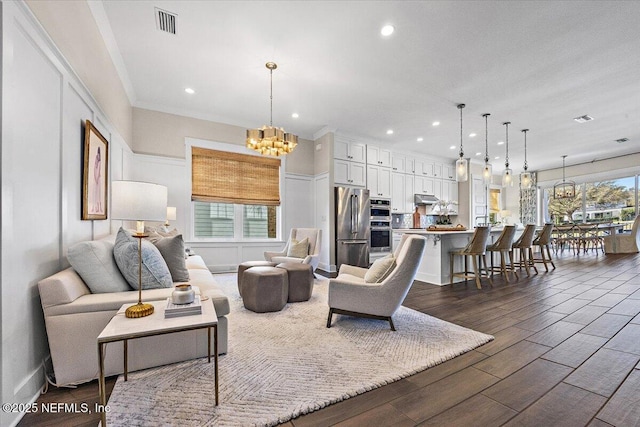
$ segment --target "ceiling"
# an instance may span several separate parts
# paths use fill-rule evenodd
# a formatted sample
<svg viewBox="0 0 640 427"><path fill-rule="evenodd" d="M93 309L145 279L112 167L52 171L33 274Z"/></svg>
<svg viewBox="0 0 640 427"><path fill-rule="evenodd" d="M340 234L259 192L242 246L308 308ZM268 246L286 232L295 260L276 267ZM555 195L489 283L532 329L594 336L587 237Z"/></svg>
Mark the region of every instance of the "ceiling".
<svg viewBox="0 0 640 427"><path fill-rule="evenodd" d="M325 127L359 137L393 149L456 158L460 142L460 117L456 104L463 103L464 150L467 157L482 160L485 149L483 113L490 113L488 131L489 155L497 173L505 166L504 121L510 121L509 152L511 167L519 173L524 161L523 128L529 128L527 154L530 171L560 167L565 153L567 166L640 151L640 2L437 1L281 1L107 1L92 7L134 106L247 127L258 127L269 122L269 73L264 64L271 60L279 64L273 75L273 124L309 140ZM177 13L177 35L167 34L156 29L154 7ZM379 33L384 24L394 25L395 32L386 38ZM572 118L588 114L595 120L580 125ZM192 96L184 92L186 86L196 90ZM628 138L629 142L617 143L615 139Z"/></svg>

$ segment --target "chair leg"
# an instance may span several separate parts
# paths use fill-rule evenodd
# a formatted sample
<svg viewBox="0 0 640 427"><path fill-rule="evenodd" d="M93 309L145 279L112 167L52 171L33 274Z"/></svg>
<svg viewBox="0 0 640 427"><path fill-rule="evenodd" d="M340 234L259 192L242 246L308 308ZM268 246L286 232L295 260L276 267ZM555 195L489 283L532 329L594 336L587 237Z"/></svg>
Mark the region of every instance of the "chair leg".
<svg viewBox="0 0 640 427"><path fill-rule="evenodd" d="M477 288L480 289L481 289L480 277L479 276L478 262L475 255L473 256L472 257L473 267L475 276L475 280Z"/></svg>
<svg viewBox="0 0 640 427"><path fill-rule="evenodd" d="M513 254L513 250L510 250L509 252L508 250L509 262L511 272L515 275L516 280L519 280L519 276L517 271L514 266Z"/></svg>
<svg viewBox="0 0 640 427"><path fill-rule="evenodd" d="M487 269L488 267L487 265L486 254L482 254L482 259L484 266L485 273L490 284L491 285L493 285L492 281L492 277L489 274Z"/></svg>
<svg viewBox="0 0 640 427"><path fill-rule="evenodd" d="M392 331L396 331L391 315L390 317L389 315L388 319L390 326L390 327Z"/></svg>
<svg viewBox="0 0 640 427"><path fill-rule="evenodd" d="M534 270L537 275L538 273L538 271L534 261L533 252L531 245L528 249L529 257L529 261L531 264L531 266Z"/></svg>
<svg viewBox="0 0 640 427"><path fill-rule="evenodd" d="M520 248L520 265L521 267L524 263L524 267L528 277L530 277L530 272L529 265L528 261L526 257L526 249L524 248Z"/></svg>
<svg viewBox="0 0 640 427"><path fill-rule="evenodd" d="M488 252L490 253L491 267L490 272L491 270L491 277L493 277L494 273L494 259L493 252Z"/></svg>
<svg viewBox="0 0 640 427"><path fill-rule="evenodd" d="M468 260L467 255L463 255L464 259L464 273L465 285L467 284L468 278L466 277L468 273Z"/></svg>
<svg viewBox="0 0 640 427"><path fill-rule="evenodd" d="M452 253L450 253L450 275L450 285L454 284L453 283L454 267L454 254Z"/></svg>
<svg viewBox="0 0 640 427"><path fill-rule="evenodd" d="M546 256L545 255L544 248L541 244L539 247L540 249L542 262L543 262L546 272L550 271L549 270L547 264Z"/></svg>
<svg viewBox="0 0 640 427"><path fill-rule="evenodd" d="M329 311L327 322L327 323L326 327L329 328L331 327L333 312L333 308L330 308Z"/></svg>
<svg viewBox="0 0 640 427"><path fill-rule="evenodd" d="M549 245L545 245L549 261L551 264L553 269L556 269L556 267L552 259L551 253L550 250Z"/></svg>

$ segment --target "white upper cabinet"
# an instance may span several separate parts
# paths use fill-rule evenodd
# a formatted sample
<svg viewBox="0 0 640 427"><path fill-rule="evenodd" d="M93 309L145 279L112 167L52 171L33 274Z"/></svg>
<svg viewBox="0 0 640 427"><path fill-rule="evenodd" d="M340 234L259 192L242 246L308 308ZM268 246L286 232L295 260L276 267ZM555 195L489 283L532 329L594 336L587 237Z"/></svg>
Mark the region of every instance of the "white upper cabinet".
<svg viewBox="0 0 640 427"><path fill-rule="evenodd" d="M346 160L359 163L365 163L366 157L366 144L360 143L341 137L336 137L334 140L334 159Z"/></svg>
<svg viewBox="0 0 640 427"><path fill-rule="evenodd" d="M437 178L442 178L443 176L443 164L435 162L433 164L433 176Z"/></svg>
<svg viewBox="0 0 640 427"><path fill-rule="evenodd" d="M412 213L415 207L414 202L414 176L410 174L406 174L394 171L392 174L392 192L391 201L392 213Z"/></svg>
<svg viewBox="0 0 640 427"><path fill-rule="evenodd" d="M367 164L375 165L383 167L391 167L392 160L392 154L390 150L380 148L380 147L369 145L367 145Z"/></svg>
<svg viewBox="0 0 640 427"><path fill-rule="evenodd" d="M427 178L422 176L416 175L415 178L415 187L414 189L416 194L420 194L435 195L435 187L433 178Z"/></svg>
<svg viewBox="0 0 640 427"><path fill-rule="evenodd" d="M415 162L413 157L407 155L401 154L392 154L392 170L395 172L411 174L414 174L415 168Z"/></svg>
<svg viewBox="0 0 640 427"><path fill-rule="evenodd" d="M415 164L415 175L427 177L434 177L434 162L426 159L416 159Z"/></svg>
<svg viewBox="0 0 640 427"><path fill-rule="evenodd" d="M455 167L454 165L444 164L443 167L443 174L442 178L445 180L455 180Z"/></svg>
<svg viewBox="0 0 640 427"><path fill-rule="evenodd" d="M373 198L379 197L384 198L391 198L391 170L385 167L369 165L367 168L367 187L370 191L370 197Z"/></svg>
<svg viewBox="0 0 640 427"><path fill-rule="evenodd" d="M341 160L336 159L334 162L334 184L340 184L363 187L366 185L366 168L364 164Z"/></svg>

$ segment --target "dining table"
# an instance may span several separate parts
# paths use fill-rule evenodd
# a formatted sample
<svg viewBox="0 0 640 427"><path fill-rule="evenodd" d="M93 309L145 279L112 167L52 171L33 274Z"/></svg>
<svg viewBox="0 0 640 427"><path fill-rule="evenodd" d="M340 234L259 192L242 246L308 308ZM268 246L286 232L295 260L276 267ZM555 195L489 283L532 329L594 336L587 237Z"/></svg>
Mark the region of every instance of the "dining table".
<svg viewBox="0 0 640 427"><path fill-rule="evenodd" d="M592 249L596 251L600 250L604 253L603 237L615 233L625 227L625 224L608 222L602 222L600 223L584 223L562 224L555 225L552 232L552 238L551 243L555 253L562 252L566 249L572 250L574 254L579 254L582 249L583 254Z"/></svg>

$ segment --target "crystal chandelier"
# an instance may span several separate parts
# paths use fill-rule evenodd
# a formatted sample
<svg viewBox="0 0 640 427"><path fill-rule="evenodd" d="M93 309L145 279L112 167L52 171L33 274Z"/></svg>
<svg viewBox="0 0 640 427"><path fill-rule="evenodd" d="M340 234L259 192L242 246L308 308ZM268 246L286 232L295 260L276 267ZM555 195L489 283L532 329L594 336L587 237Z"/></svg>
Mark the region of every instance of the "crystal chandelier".
<svg viewBox="0 0 640 427"><path fill-rule="evenodd" d="M508 130L508 126L512 123L508 122L504 122L503 125L505 125L506 131L506 149L505 164L505 168L502 175L502 187L513 187L513 177L512 179L513 171L509 167L509 154L508 147L509 149Z"/></svg>
<svg viewBox="0 0 640 427"><path fill-rule="evenodd" d="M483 171L483 179L484 183L488 185L491 184L492 176L492 166L489 162L488 145L488 116L490 116L490 113L486 113L482 115L485 119L485 165Z"/></svg>
<svg viewBox="0 0 640 427"><path fill-rule="evenodd" d="M565 180L565 159L568 155L563 155L563 165L562 169L563 173L563 178L562 183L555 184L553 188L554 192L554 199L565 199L574 198L576 194L575 187L575 182Z"/></svg>
<svg viewBox="0 0 640 427"><path fill-rule="evenodd" d="M526 136L529 129L524 129L520 130L524 133L524 164L523 171L520 175L520 181L522 189L530 189L532 186L532 179L531 174L528 170L527 155L527 141Z"/></svg>
<svg viewBox="0 0 640 427"><path fill-rule="evenodd" d="M462 112L463 108L465 108L465 104L460 104L456 107L460 110L460 147L459 158L456 162L456 182L466 182L468 179L468 161L464 158L463 145L463 130L462 123L463 125Z"/></svg>
<svg viewBox="0 0 640 427"><path fill-rule="evenodd" d="M281 128L273 127L273 93L272 80L273 70L277 69L277 64L273 62L268 62L264 65L270 70L270 107L271 113L269 126L266 125L259 129L248 129L246 132L247 136L246 141L246 147L256 151L263 155L274 156L285 155L292 152L296 146L298 138L295 134L287 133Z"/></svg>

